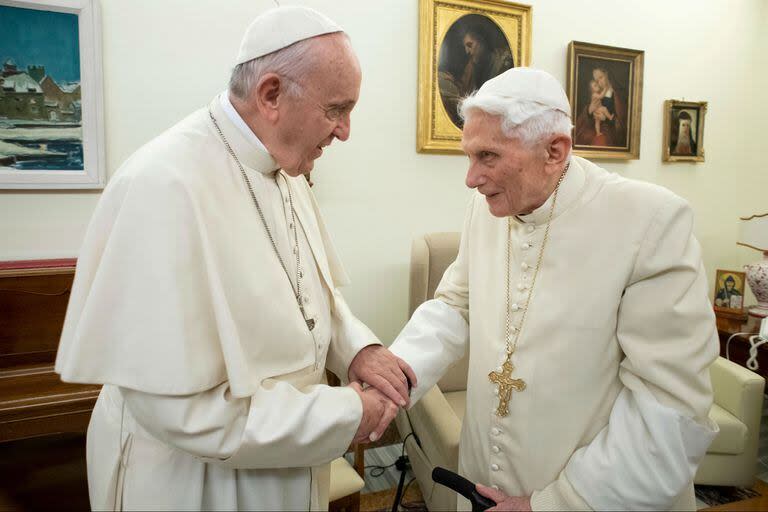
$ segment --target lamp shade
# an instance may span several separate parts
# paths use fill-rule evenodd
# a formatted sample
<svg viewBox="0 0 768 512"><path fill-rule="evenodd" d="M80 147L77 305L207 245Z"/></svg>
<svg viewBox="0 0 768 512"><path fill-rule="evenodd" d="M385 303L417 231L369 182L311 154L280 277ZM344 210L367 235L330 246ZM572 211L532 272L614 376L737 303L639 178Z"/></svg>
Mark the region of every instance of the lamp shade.
<svg viewBox="0 0 768 512"><path fill-rule="evenodd" d="M752 248L763 252L768 251L768 213L754 215L747 217L740 217L739 234L737 244Z"/></svg>

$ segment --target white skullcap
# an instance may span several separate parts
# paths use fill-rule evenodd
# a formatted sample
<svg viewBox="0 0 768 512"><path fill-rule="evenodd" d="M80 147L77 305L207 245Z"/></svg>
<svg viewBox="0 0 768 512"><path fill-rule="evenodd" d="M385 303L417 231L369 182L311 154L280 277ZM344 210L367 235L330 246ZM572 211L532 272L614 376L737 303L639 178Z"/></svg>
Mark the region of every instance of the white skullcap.
<svg viewBox="0 0 768 512"><path fill-rule="evenodd" d="M564 113L570 118L571 114L570 104L564 90L558 81L547 72L531 68L520 67L510 69L485 82L475 94L476 98L489 97L501 98L511 100L535 102L543 107L558 110Z"/></svg>
<svg viewBox="0 0 768 512"><path fill-rule="evenodd" d="M240 64L256 58L261 57L306 39L330 33L343 32L342 28L326 16L310 8L299 6L281 6L269 10L257 17L247 29L242 40L236 64Z"/></svg>

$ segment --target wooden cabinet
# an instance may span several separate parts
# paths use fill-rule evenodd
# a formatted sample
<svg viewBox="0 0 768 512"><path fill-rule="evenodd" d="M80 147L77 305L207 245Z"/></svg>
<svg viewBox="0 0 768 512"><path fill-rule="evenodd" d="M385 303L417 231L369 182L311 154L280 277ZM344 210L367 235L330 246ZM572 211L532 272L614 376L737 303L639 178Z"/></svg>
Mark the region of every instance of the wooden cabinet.
<svg viewBox="0 0 768 512"><path fill-rule="evenodd" d="M101 386L64 384L53 370L57 349L74 274L75 260L46 260L42 261L0 262L0 510L85 510L89 509L85 462L85 432Z"/></svg>

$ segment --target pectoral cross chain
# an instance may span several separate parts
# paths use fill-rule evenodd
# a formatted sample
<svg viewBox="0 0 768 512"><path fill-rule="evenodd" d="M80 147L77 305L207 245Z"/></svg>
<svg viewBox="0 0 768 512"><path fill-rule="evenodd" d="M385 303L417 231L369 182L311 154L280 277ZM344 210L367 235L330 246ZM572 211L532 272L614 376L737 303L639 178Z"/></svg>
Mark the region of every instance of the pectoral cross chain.
<svg viewBox="0 0 768 512"><path fill-rule="evenodd" d="M503 364L501 372L493 371L488 374L490 381L498 385L499 404L496 413L499 417L504 417L508 415L508 405L513 391L522 391L526 388L526 384L524 380L511 378L511 375L514 370L514 366L508 358Z"/></svg>

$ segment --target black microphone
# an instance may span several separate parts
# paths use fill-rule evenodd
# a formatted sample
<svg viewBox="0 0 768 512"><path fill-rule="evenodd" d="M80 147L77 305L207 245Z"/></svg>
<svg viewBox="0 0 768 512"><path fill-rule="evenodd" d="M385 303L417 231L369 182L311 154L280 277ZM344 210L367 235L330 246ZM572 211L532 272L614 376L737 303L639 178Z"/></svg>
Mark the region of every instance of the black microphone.
<svg viewBox="0 0 768 512"><path fill-rule="evenodd" d="M471 502L473 512L479 512L484 511L496 505L494 501L478 493L475 484L454 472L441 467L434 467L432 474L432 478L434 482L449 488L463 496Z"/></svg>

